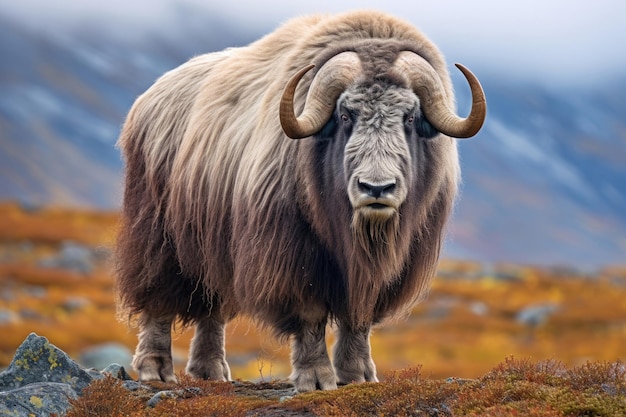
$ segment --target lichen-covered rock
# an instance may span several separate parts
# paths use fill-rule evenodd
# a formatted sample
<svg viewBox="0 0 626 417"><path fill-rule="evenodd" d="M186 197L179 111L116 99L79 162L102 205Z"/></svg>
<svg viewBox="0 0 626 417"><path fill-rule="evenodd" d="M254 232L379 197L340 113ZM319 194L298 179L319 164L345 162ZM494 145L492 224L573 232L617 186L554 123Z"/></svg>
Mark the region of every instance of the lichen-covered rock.
<svg viewBox="0 0 626 417"><path fill-rule="evenodd" d="M77 394L68 384L51 382L42 382L40 383L34 383L12 390L4 392L0 392L0 416L22 417L49 416L53 413L59 415L63 415L70 406L69 399L77 399Z"/></svg>
<svg viewBox="0 0 626 417"><path fill-rule="evenodd" d="M128 374L124 366L116 363L111 363L102 370L102 374L106 374L111 376L117 379L125 381L131 381L132 377Z"/></svg>
<svg viewBox="0 0 626 417"><path fill-rule="evenodd" d="M82 367L65 353L52 344L44 337L31 333L18 348L12 361L7 369L0 374L0 391L13 390L33 383L44 382L53 382L66 384L79 394L94 379Z"/></svg>
<svg viewBox="0 0 626 417"><path fill-rule="evenodd" d="M165 391L160 391L155 394L148 400L147 405L148 407L153 408L160 402L165 399L170 398L178 398L183 396L184 392L183 390L163 390Z"/></svg>
<svg viewBox="0 0 626 417"><path fill-rule="evenodd" d="M0 374L0 415L18 417L48 416L52 414L63 415L70 406L69 399L76 399L83 389L87 387L94 378L77 363L71 359L61 350L52 344L44 337L31 333L18 348L12 361L7 369Z"/></svg>
<svg viewBox="0 0 626 417"><path fill-rule="evenodd" d="M53 414L61 416L65 414L70 407L70 399L77 399L92 381L103 379L108 375L123 381L124 387L130 391L137 390L144 386L140 383L132 380L123 366L116 364L107 365L102 372L92 369L85 369L71 358L64 352L52 344L44 337L31 333L18 348L12 361L8 368L0 374L0 416L25 417L47 417Z"/></svg>

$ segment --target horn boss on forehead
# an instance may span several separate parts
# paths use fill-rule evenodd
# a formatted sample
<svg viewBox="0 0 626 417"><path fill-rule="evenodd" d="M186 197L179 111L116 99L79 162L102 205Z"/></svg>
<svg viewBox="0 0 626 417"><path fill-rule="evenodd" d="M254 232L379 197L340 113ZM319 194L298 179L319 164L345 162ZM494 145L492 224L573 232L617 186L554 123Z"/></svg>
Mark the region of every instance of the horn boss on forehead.
<svg viewBox="0 0 626 417"><path fill-rule="evenodd" d="M455 138L468 138L474 136L480 130L486 116L486 102L482 86L472 72L461 64L455 64L462 71L470 86L472 97L472 106L469 116L464 119L457 116L447 105L444 88L438 75L430 64L423 58L412 52L403 51L399 55L394 65L390 70L392 74L406 80L420 100L425 116L434 127L442 133ZM293 104L296 87L301 79L314 65L309 65L297 72L289 81L283 93L280 104L280 121L286 135L293 139L299 139L310 136L318 132L330 118L337 99L346 87L357 79L361 71L361 65L357 54L353 52L344 52L331 59L315 77L308 94L305 109L299 118L294 115Z"/></svg>

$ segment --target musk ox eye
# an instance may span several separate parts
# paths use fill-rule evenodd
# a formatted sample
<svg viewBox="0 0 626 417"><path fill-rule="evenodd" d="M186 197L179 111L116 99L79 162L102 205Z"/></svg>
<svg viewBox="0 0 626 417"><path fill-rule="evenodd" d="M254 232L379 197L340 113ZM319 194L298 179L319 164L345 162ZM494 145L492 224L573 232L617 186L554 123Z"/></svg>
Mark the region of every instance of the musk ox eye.
<svg viewBox="0 0 626 417"><path fill-rule="evenodd" d="M342 126L342 129L345 136L348 137L351 135L352 131L353 124L353 120L350 115L351 114L345 113L341 113L340 117Z"/></svg>
<svg viewBox="0 0 626 417"><path fill-rule="evenodd" d="M415 123L415 118L413 115L409 115L405 117L404 124L405 133L407 137L411 137L414 133L415 132L415 128L414 121Z"/></svg>
<svg viewBox="0 0 626 417"><path fill-rule="evenodd" d="M405 128L409 131L413 130L415 128L414 124L416 121L416 119L415 114L409 114L407 115L406 115L404 120Z"/></svg>

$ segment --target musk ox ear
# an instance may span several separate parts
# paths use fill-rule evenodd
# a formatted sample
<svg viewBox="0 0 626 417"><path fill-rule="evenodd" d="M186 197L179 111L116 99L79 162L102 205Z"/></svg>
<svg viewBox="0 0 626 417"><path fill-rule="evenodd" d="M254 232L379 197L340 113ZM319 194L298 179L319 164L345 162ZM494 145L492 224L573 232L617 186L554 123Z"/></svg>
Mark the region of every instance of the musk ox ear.
<svg viewBox="0 0 626 417"><path fill-rule="evenodd" d="M337 121L336 116L334 113L332 116L320 131L319 133L314 136L318 137L320 139L328 139L333 137L336 133L338 125Z"/></svg>
<svg viewBox="0 0 626 417"><path fill-rule="evenodd" d="M426 139L430 139L436 136L440 132L434 128L423 115L420 117L415 119L415 128L418 136Z"/></svg>

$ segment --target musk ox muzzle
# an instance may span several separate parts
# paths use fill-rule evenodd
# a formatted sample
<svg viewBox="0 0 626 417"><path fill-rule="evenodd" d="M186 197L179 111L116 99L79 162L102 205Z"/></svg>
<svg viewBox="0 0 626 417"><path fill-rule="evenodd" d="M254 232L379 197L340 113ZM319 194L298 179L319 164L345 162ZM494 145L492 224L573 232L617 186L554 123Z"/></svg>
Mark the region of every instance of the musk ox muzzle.
<svg viewBox="0 0 626 417"><path fill-rule="evenodd" d="M379 220L386 220L397 214L408 194L408 183L412 174L411 168L412 158L403 130L397 127L402 125L403 113L409 111L415 104L414 97L405 90L393 88L383 92L374 100L370 100L373 94L369 88L362 91L352 89L345 93L340 100L341 105L356 109L359 115L355 121L354 130L348 139L344 151L344 169L347 187L347 194L353 210L361 215Z"/></svg>

